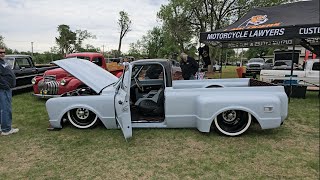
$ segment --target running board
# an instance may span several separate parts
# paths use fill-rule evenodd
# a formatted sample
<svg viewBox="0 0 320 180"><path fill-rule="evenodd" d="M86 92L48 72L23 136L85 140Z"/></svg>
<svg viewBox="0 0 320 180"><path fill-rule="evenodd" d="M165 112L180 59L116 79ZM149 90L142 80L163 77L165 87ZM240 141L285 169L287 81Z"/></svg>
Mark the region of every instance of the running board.
<svg viewBox="0 0 320 180"><path fill-rule="evenodd" d="M132 128L167 128L167 124L166 126L165 122L151 122L153 123L147 122L133 122L132 124Z"/></svg>

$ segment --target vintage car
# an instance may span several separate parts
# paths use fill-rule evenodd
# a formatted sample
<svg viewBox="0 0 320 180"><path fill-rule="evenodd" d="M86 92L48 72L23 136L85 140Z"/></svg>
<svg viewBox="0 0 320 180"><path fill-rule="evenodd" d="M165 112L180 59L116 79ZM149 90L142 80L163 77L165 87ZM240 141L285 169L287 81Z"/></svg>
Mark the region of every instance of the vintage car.
<svg viewBox="0 0 320 180"><path fill-rule="evenodd" d="M34 91L33 95L42 98L46 98L59 97L66 93L77 89L86 87L86 85L78 79L74 77L67 72L60 68L56 68L58 69L49 70L38 76L35 76L32 80L28 80L33 84L33 91ZM76 58L90 61L112 73L114 76L120 77L123 70L123 66L115 62L106 62L104 57L101 53L87 52L82 52L80 53L74 53L66 55L66 59L72 58Z"/></svg>
<svg viewBox="0 0 320 180"><path fill-rule="evenodd" d="M77 128L92 128L99 120L108 129L121 128L126 139L132 137L132 128L196 128L202 132L210 132L211 129L215 129L220 133L227 136L237 136L245 133L253 122L258 122L262 129L278 128L284 121L288 112L288 99L282 86L260 86L262 82L246 78L230 79L184 80L172 81L172 70L170 60L155 59L151 60L138 60L130 63L126 63L123 75L119 78L88 61L76 59L60 60L53 62L85 83L91 89L82 89L62 97L49 99L46 104L51 129L58 129L63 127L63 123L68 121ZM150 76L150 69L155 72Z"/></svg>

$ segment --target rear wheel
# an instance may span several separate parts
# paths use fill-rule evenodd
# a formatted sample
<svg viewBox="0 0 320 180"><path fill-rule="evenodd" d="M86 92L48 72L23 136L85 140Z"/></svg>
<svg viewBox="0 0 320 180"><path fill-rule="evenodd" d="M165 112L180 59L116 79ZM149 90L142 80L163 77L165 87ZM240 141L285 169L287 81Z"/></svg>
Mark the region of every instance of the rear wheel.
<svg viewBox="0 0 320 180"><path fill-rule="evenodd" d="M214 120L215 125L216 129L220 133L227 136L237 136L242 134L248 129L251 124L252 120L251 114L247 112L239 110L227 110L218 115Z"/></svg>
<svg viewBox="0 0 320 180"><path fill-rule="evenodd" d="M72 125L78 128L83 129L92 127L97 123L97 119L98 119L97 115L91 111L85 108L75 108L77 109L73 109L69 111L68 111L67 115L68 119Z"/></svg>

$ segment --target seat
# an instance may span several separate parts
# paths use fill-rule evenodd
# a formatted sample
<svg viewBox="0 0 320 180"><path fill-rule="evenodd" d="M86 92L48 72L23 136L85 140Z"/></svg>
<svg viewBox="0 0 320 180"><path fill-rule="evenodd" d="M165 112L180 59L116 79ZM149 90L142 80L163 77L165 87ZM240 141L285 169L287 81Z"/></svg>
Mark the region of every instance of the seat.
<svg viewBox="0 0 320 180"><path fill-rule="evenodd" d="M150 99L150 91L146 96L146 97L141 98L136 102L136 106L137 106L140 113L147 116L155 116L162 115L164 111L164 89L160 88L156 94L154 94Z"/></svg>

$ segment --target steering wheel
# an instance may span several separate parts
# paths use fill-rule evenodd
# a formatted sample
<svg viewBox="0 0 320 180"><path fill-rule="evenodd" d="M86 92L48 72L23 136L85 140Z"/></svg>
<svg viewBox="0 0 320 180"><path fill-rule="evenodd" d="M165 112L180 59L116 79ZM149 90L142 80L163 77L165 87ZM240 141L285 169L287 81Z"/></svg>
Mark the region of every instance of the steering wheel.
<svg viewBox="0 0 320 180"><path fill-rule="evenodd" d="M139 90L144 91L144 90L143 86L142 86L140 81L139 81L137 77L135 78L134 79L134 80Z"/></svg>

